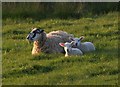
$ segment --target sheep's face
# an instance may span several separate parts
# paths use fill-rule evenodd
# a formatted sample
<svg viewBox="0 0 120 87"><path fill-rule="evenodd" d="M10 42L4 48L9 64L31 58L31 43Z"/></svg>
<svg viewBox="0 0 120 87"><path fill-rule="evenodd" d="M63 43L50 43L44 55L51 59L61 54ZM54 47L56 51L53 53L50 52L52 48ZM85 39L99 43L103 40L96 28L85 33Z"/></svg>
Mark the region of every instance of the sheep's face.
<svg viewBox="0 0 120 87"><path fill-rule="evenodd" d="M80 38L70 38L73 42L73 46L78 47L79 46L81 42L84 38L82 35Z"/></svg>
<svg viewBox="0 0 120 87"><path fill-rule="evenodd" d="M41 36L41 34L44 30L36 28L35 28L28 34L27 39L30 41L35 41L39 40L39 39Z"/></svg>

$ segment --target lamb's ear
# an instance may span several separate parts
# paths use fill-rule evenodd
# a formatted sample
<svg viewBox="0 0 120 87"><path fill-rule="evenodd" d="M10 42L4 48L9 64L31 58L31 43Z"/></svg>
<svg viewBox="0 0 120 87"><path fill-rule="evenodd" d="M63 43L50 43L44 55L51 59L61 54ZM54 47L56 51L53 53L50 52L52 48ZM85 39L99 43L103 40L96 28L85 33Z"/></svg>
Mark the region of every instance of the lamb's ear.
<svg viewBox="0 0 120 87"><path fill-rule="evenodd" d="M69 37L69 40L75 41L74 40L72 37Z"/></svg>
<svg viewBox="0 0 120 87"><path fill-rule="evenodd" d="M84 36L82 36L81 35L80 40L83 40L84 38Z"/></svg>
<svg viewBox="0 0 120 87"><path fill-rule="evenodd" d="M71 43L72 47L74 45L74 41L72 41Z"/></svg>
<svg viewBox="0 0 120 87"><path fill-rule="evenodd" d="M66 45L63 43L59 43L60 46L64 47Z"/></svg>

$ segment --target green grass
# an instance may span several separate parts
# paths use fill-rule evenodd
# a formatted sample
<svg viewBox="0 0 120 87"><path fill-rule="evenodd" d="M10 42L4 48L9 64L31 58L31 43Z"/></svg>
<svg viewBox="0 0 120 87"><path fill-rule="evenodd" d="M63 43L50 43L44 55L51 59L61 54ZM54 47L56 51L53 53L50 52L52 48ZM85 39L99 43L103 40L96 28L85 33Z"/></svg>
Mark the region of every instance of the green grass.
<svg viewBox="0 0 120 87"><path fill-rule="evenodd" d="M117 85L118 83L118 75L120 72L120 70L118 70L118 41L119 37L118 36L120 33L118 30L118 13L116 12L112 12L114 13L109 13L105 15L99 16L95 18L90 18L72 19L68 19L64 20L60 19L46 19L38 21L34 21L33 19L27 19L23 20L17 19L16 20L10 19L3 20L2 35L3 33L2 52L2 60L3 76L2 81L4 86L9 84L14 85L26 85L30 84L41 85L91 85ZM45 31L48 32L55 30L63 30L69 33L71 33L75 35L75 37L79 37L83 35L85 36L84 42L85 41L92 41L96 47L96 51L89 53L87 53L82 56L73 56L66 58L65 59L64 54L47 54L41 53L40 55L36 56L32 56L31 54L32 46L34 45L27 43L26 38L27 34L30 32L32 27L40 27L44 28Z"/></svg>

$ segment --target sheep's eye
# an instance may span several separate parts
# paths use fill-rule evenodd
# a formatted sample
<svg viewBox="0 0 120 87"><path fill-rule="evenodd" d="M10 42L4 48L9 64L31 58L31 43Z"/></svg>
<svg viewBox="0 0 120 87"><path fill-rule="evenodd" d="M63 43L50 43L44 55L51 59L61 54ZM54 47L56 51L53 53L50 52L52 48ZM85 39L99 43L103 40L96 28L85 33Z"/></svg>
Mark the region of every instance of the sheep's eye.
<svg viewBox="0 0 120 87"><path fill-rule="evenodd" d="M34 33L33 36L33 38L37 35Z"/></svg>
<svg viewBox="0 0 120 87"><path fill-rule="evenodd" d="M36 34L34 33L30 33L31 37L34 38Z"/></svg>
<svg viewBox="0 0 120 87"><path fill-rule="evenodd" d="M68 52L69 52L68 48L67 51Z"/></svg>
<svg viewBox="0 0 120 87"><path fill-rule="evenodd" d="M31 36L35 35L33 34L35 33L30 33Z"/></svg>

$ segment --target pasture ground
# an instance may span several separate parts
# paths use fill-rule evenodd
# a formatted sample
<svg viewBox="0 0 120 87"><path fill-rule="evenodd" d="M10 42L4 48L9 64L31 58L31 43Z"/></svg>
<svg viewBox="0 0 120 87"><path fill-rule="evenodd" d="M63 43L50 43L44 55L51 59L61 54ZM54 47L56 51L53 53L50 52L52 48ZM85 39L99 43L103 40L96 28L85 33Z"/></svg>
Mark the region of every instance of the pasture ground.
<svg viewBox="0 0 120 87"><path fill-rule="evenodd" d="M118 69L118 41L119 37L118 36L120 33L118 30L118 12L112 12L114 13L109 13L105 15L97 16L89 18L71 19L46 19L38 21L34 21L36 20L30 18L26 19L14 19L6 18L8 19L2 21L2 54L2 74L3 76L2 81L3 85L118 85L118 75L120 72ZM66 58L65 58L63 54L46 54L42 53L38 56L32 56L31 54L32 46L34 45L27 43L26 38L27 34L30 32L32 27L42 27L47 33L54 30L62 30L75 35L75 37L85 36L84 42L85 41L92 41L96 47L96 51L89 53L87 53L82 56L73 56Z"/></svg>

